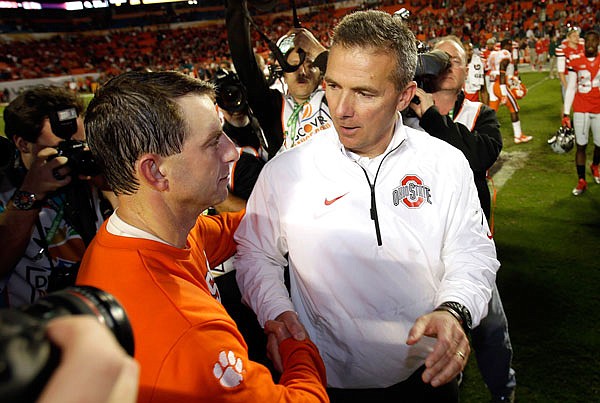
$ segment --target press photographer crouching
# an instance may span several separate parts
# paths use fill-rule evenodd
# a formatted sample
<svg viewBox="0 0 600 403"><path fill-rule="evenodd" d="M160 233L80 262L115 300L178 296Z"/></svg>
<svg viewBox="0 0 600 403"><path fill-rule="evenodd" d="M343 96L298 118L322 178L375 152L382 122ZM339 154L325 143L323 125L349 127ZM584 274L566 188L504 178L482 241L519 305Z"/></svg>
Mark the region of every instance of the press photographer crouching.
<svg viewBox="0 0 600 403"><path fill-rule="evenodd" d="M130 323L122 305L110 294L91 286L77 286L64 289L41 298L35 304L25 305L18 309L0 309L0 401L7 403L26 403L35 401L39 403L72 402L105 402L134 403L137 395L139 367L132 357L134 353L134 339Z"/></svg>
<svg viewBox="0 0 600 403"><path fill-rule="evenodd" d="M99 169L85 145L85 137L81 115L83 111L83 103L77 96L60 87L42 86L27 90L9 104L4 111L5 129L6 136L10 141L3 139L3 154L9 155L9 161L5 161L0 176L0 243L2 247L0 254L0 307L9 306L13 307L31 303L47 293L74 284L79 264L86 248L106 216L112 212L112 204L101 194L102 178Z"/></svg>

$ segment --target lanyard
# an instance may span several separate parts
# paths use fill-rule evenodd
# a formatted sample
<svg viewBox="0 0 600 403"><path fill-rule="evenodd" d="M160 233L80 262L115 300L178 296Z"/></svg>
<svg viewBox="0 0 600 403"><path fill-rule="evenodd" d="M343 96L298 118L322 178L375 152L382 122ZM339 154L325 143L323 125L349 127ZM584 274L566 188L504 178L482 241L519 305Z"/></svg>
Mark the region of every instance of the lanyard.
<svg viewBox="0 0 600 403"><path fill-rule="evenodd" d="M295 105L291 115L288 119L286 126L288 127L288 133L290 137L291 141L290 148L294 146L294 140L296 135L296 131L297 125L300 119L299 118L300 113L306 103L308 103L308 99L302 103Z"/></svg>
<svg viewBox="0 0 600 403"><path fill-rule="evenodd" d="M57 211L56 215L53 220L50 228L45 237L47 246L53 238L64 215L64 200L60 195L58 198L58 204L55 198L47 200L48 202L51 206L51 207Z"/></svg>

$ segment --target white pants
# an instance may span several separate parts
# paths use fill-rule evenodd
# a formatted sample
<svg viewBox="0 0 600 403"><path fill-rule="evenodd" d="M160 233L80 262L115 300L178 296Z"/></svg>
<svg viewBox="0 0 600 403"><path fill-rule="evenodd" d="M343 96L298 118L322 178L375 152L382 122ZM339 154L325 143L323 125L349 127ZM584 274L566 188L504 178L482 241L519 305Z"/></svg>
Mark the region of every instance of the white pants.
<svg viewBox="0 0 600 403"><path fill-rule="evenodd" d="M577 145L583 146L588 144L590 127L593 135L593 141L596 146L600 147L600 113L574 112L573 117L573 126L575 133Z"/></svg>

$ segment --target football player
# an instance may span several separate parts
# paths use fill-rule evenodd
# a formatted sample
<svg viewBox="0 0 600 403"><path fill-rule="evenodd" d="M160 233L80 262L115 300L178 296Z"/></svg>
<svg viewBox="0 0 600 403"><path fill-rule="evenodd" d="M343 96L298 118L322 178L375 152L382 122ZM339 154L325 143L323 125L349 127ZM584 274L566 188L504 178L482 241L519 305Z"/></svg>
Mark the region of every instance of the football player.
<svg viewBox="0 0 600 403"><path fill-rule="evenodd" d="M507 78L514 75L514 66L512 63L512 54L511 56L512 42L509 38L501 40L501 49L490 54L488 64L491 69L490 78L495 77L493 88L493 92L496 98L494 101L490 96L490 107L497 111L500 105L504 105L509 109L513 128L514 142L516 144L526 143L532 140L532 136L527 136L522 133L519 117L519 106L515 97L512 92L508 90L507 85L508 81Z"/></svg>
<svg viewBox="0 0 600 403"><path fill-rule="evenodd" d="M573 106L573 126L575 131L576 151L575 161L578 178L577 186L572 190L573 195L580 196L587 188L587 183L585 177L586 151L590 128L593 134L594 147L593 160L590 168L595 183L600 184L599 164L600 160L600 57L598 57L598 46L600 42L599 32L589 30L585 35L584 54L574 55L570 59L563 111L564 115L563 122L570 126L569 113Z"/></svg>
<svg viewBox="0 0 600 403"><path fill-rule="evenodd" d="M480 92L485 83L484 78L484 63L481 58L479 49L474 50L472 43L468 42L464 44L464 45L469 63L467 67L467 74L464 86L465 99L475 102L479 102Z"/></svg>
<svg viewBox="0 0 600 403"><path fill-rule="evenodd" d="M577 27L569 27L567 33L566 37L556 51L558 76L561 82L562 91L564 97L564 92L567 85L567 66L572 57L584 53L584 45L580 38L580 29Z"/></svg>
<svg viewBox="0 0 600 403"><path fill-rule="evenodd" d="M488 63L488 59L490 55L495 49L496 40L495 37L491 37L486 41L486 45L481 52L480 56L484 66L485 67L484 72L485 75L484 78L485 83L482 89L481 96L482 102L487 105L489 105L490 101L495 99L495 96L493 94L493 82L491 81L489 64Z"/></svg>

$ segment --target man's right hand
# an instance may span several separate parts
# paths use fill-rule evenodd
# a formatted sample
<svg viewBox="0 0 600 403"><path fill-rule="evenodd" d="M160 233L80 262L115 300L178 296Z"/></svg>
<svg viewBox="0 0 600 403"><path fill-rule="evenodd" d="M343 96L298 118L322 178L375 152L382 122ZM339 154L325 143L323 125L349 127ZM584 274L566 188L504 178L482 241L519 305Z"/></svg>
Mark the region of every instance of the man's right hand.
<svg viewBox="0 0 600 403"><path fill-rule="evenodd" d="M307 338L307 334L305 328L300 322L296 313L292 311L286 311L278 316L275 320L270 320L265 323L264 330L268 337L267 346L267 355L274 365L275 369L281 373L283 370L283 366L279 350L279 346L282 341L288 338L292 337L297 340L301 341Z"/></svg>
<svg viewBox="0 0 600 403"><path fill-rule="evenodd" d="M51 156L57 154L57 150L51 147L47 147L39 151L33 163L29 169L20 188L36 194L36 198L40 200L44 199L47 194L60 188L71 182L70 169L66 165L68 159L63 156L56 157L49 160Z"/></svg>
<svg viewBox="0 0 600 403"><path fill-rule="evenodd" d="M562 126L565 127L571 128L571 120L569 116L570 115L563 115L562 122Z"/></svg>
<svg viewBox="0 0 600 403"><path fill-rule="evenodd" d="M412 102L408 105L415 113L420 120L423 115L430 107L434 105L434 102L432 94L428 93L421 88L416 89L415 97L419 98L420 102L418 105Z"/></svg>

